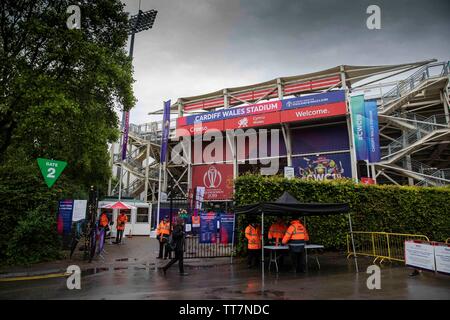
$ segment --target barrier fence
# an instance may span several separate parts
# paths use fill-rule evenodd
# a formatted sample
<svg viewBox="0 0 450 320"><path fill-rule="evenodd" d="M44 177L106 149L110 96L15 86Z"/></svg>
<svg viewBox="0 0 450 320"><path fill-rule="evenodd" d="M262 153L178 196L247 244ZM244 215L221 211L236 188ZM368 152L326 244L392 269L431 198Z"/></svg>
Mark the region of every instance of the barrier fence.
<svg viewBox="0 0 450 320"><path fill-rule="evenodd" d="M203 258L226 257L230 257L233 253L232 251L233 247L231 243L221 243L220 239L219 237L215 243L201 243L198 235L191 235L186 237L185 246L184 257L185 259L196 258Z"/></svg>
<svg viewBox="0 0 450 320"><path fill-rule="evenodd" d="M381 264L384 260L405 262L404 251L404 242L407 240L416 240L429 241L428 237L424 235L378 232L374 232L354 231L353 236L355 244L355 250L354 252L351 243L351 234L347 233L347 258L353 255L369 256L374 257L373 264L378 260Z"/></svg>

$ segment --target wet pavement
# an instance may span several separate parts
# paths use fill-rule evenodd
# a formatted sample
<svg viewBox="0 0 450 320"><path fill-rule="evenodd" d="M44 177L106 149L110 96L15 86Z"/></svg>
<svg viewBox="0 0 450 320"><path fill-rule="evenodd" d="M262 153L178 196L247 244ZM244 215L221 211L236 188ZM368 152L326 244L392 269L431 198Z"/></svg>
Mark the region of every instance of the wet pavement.
<svg viewBox="0 0 450 320"><path fill-rule="evenodd" d="M147 238L127 239L126 245L106 245L107 254L92 263L88 263L76 257L71 260L64 260L28 268L29 271L59 268L63 271L68 265L75 264L80 265L82 272L80 290L67 290L66 277L7 282L0 282L0 299L131 299L135 300L152 299L235 299L239 300L268 299L450 299L450 277L423 271L418 277L409 277L411 270L395 263L381 266L381 290L368 290L366 283L369 276L366 272L367 267L373 263L371 259L359 258L360 272L356 274L353 259L347 259L342 253L326 253L319 256L321 270L311 256L309 260L307 273L298 275L285 268L278 273L266 271L263 291L260 268L248 270L242 260L236 259L232 265L229 258L195 259L185 259L185 268L189 276L178 276L178 267L175 263L165 276L160 269L168 260L157 260L157 240Z"/></svg>
<svg viewBox="0 0 450 320"><path fill-rule="evenodd" d="M112 253L108 261L100 261L82 268L81 290L68 290L65 277L47 279L7 282L0 282L0 299L131 299L135 300L152 299L235 299L239 300L266 299L450 299L450 277L433 273L423 272L417 277L409 277L411 269L395 264L384 264L381 269L381 290L368 290L366 283L369 276L365 271L371 263L370 259L359 258L360 273L355 273L353 260L340 253L327 253L319 256L321 267L320 271L314 260L310 258L308 273L297 275L287 270L283 270L278 274L266 271L265 287L262 291L261 269L247 269L242 261L235 259L235 263L231 264L229 258L221 258L202 260L185 260L187 276L180 276L176 264L164 275L160 268L168 261L155 259L154 242L150 250L147 245L147 255L138 256L131 254L127 257ZM121 248L115 249L130 253L132 249L126 251Z"/></svg>

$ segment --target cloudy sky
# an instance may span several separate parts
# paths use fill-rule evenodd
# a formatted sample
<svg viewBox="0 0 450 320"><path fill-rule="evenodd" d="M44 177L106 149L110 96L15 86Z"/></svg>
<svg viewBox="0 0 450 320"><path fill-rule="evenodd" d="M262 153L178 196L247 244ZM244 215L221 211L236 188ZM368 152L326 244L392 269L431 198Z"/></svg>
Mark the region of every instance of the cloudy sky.
<svg viewBox="0 0 450 320"><path fill-rule="evenodd" d="M153 29L139 33L135 38L134 57L135 79L134 90L138 101L131 113L131 122L138 124L155 120L155 116L147 116L148 112L161 109L164 100L207 93L224 88L245 85L270 80L277 77L295 75L317 71L342 64L367 65L403 63L435 58L441 61L450 59L450 44L448 32L450 28L450 0L430 0L426 1L406 0L375 1L371 0L290 0L141 0L142 11L153 9L159 10ZM381 6L381 30L370 30L366 27L367 7L372 4ZM123 0L129 13L137 13L139 0Z"/></svg>

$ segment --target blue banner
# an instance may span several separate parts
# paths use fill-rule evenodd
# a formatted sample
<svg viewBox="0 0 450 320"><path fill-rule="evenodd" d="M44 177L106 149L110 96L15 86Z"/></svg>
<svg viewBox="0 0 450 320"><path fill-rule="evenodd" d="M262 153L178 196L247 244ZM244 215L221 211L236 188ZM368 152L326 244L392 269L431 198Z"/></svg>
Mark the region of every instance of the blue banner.
<svg viewBox="0 0 450 320"><path fill-rule="evenodd" d="M365 109L364 95L359 95L357 96L351 97L351 101L352 123L354 139L354 148L355 146L357 160L368 160L368 144L367 133Z"/></svg>
<svg viewBox="0 0 450 320"><path fill-rule="evenodd" d="M235 216L234 214L226 213L220 213L220 243L223 244L227 244L232 243L233 233L234 222Z"/></svg>
<svg viewBox="0 0 450 320"><path fill-rule="evenodd" d="M62 219L63 229L63 234L68 234L71 232L72 218L73 213L74 201L72 200L60 200L59 202L59 206L58 210L60 218Z"/></svg>
<svg viewBox="0 0 450 320"><path fill-rule="evenodd" d="M345 93L342 89L337 91L332 91L324 93L318 94L314 94L312 95L293 98L282 100L282 110L294 109L299 108L314 106L327 104L341 102L345 101Z"/></svg>
<svg viewBox="0 0 450 320"><path fill-rule="evenodd" d="M166 160L166 156L167 150L168 140L170 129L170 112L171 100L167 100L169 101L164 102L163 124L163 128L161 145L160 162L160 163L164 163Z"/></svg>
<svg viewBox="0 0 450 320"><path fill-rule="evenodd" d="M380 161L381 157L380 150L379 138L378 115L378 110L377 106L376 101L370 100L365 102L366 126L367 135L368 141L368 160L372 163Z"/></svg>
<svg viewBox="0 0 450 320"><path fill-rule="evenodd" d="M216 243L217 241L217 222L219 221L217 216L215 212L211 211L207 213L205 212L201 212L200 215L200 236L199 243Z"/></svg>

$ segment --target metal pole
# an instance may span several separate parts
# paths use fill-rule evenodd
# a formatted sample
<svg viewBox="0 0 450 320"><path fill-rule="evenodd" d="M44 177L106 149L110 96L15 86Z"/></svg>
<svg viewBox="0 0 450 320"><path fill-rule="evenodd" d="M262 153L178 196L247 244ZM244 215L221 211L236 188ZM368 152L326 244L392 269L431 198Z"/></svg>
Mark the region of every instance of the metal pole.
<svg viewBox="0 0 450 320"><path fill-rule="evenodd" d="M235 230L236 214L234 213L233 225L232 238L232 242L231 255L231 259L230 264L233 264L233 260L234 246Z"/></svg>
<svg viewBox="0 0 450 320"><path fill-rule="evenodd" d="M261 265L262 269L262 286L261 291L264 292L265 282L264 264L264 212L263 210L261 215L262 223L261 231L262 241L262 249L261 247L262 253Z"/></svg>
<svg viewBox="0 0 450 320"><path fill-rule="evenodd" d="M355 247L353 233L351 217L350 213L348 213L349 224L351 237L352 243L353 252L355 261L355 266L357 274L359 271L357 259Z"/></svg>
<svg viewBox="0 0 450 320"><path fill-rule="evenodd" d="M160 162L159 167L159 179L158 196L157 211L156 226L159 224L160 212L161 193L161 177L162 165Z"/></svg>

